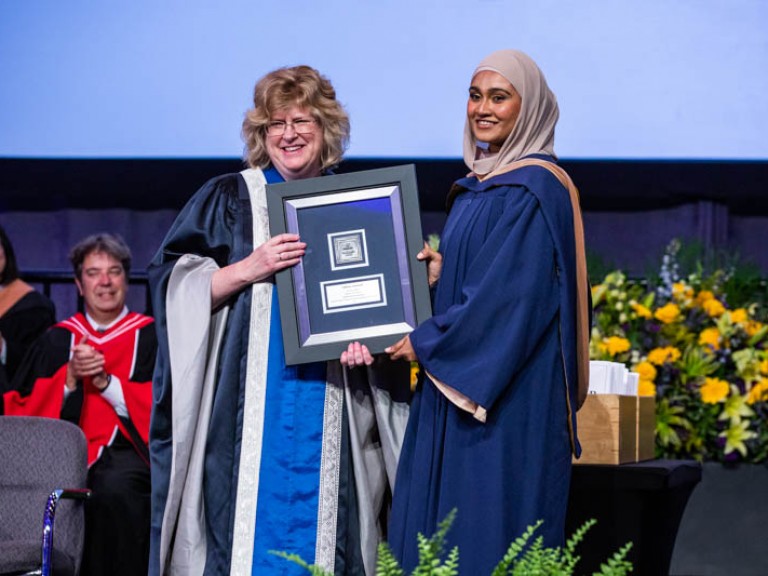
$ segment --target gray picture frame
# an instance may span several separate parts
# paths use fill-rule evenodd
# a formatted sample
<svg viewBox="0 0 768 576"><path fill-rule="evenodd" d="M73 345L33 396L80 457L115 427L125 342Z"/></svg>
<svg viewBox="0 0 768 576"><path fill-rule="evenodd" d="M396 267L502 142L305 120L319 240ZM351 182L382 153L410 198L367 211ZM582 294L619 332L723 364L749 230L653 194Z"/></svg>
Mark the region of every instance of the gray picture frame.
<svg viewBox="0 0 768 576"><path fill-rule="evenodd" d="M374 354L380 353L431 316L431 304L425 263L415 259L423 244L415 165L407 165L320 177L267 185L267 205L271 236L287 232L298 233L309 246L301 263L276 274L286 364L291 365L338 359L351 341L360 341ZM327 253L330 243L321 240L350 229L365 230L366 246L365 267L323 268L332 260Z"/></svg>

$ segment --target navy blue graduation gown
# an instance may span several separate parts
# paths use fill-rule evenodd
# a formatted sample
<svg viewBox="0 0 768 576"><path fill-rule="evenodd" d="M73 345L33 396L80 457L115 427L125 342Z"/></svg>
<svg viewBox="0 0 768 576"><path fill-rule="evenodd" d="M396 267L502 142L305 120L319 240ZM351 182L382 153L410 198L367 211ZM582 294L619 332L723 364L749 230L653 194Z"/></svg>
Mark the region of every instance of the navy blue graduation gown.
<svg viewBox="0 0 768 576"><path fill-rule="evenodd" d="M572 211L567 191L547 169L530 166L481 182L471 177L456 182L464 191L456 197L441 239L443 266L434 301L434 315L409 336L424 370L488 410L485 424L452 403L427 378L423 378L414 397L396 482L389 540L394 552L408 571L417 563L416 534L433 535L439 522L455 507L458 513L447 539L448 548L459 545L461 575L489 575L512 541L539 518L545 521L539 531L546 545L561 545L564 539L564 523L570 479L572 452L578 453L573 412L568 406L576 406L575 257Z"/></svg>

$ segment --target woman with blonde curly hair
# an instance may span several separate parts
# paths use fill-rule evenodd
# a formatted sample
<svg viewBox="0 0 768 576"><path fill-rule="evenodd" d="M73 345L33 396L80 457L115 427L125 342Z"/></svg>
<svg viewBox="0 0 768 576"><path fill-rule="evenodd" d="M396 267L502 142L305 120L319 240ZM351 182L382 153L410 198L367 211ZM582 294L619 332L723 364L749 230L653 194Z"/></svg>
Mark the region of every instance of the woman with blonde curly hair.
<svg viewBox="0 0 768 576"><path fill-rule="evenodd" d="M309 66L298 66L291 68L283 68L270 73L257 83L254 92L254 107L247 112L243 125L243 137L246 143L246 161L251 168L267 168L272 162L264 134L273 118L274 111L295 107L308 110L314 122L306 125L308 127L320 126L323 141L319 159L321 170L331 169L339 163L348 144L350 124L347 114L335 96L335 91L330 82Z"/></svg>
<svg viewBox="0 0 768 576"><path fill-rule="evenodd" d="M375 367L347 369L337 361L286 367L274 273L299 264L308 246L294 233L270 237L266 206L266 184L322 176L340 161L349 139L349 120L329 81L308 65L271 71L255 85L253 108L247 112L242 127L248 170L211 179L193 196L168 233L149 270L159 340L150 441L152 473L152 527L150 574L301 574L302 569L268 552L280 550L296 554L336 575L374 574L377 544L384 536L384 521L407 414L409 366L382 358ZM382 414L392 428L378 430L377 414Z"/></svg>

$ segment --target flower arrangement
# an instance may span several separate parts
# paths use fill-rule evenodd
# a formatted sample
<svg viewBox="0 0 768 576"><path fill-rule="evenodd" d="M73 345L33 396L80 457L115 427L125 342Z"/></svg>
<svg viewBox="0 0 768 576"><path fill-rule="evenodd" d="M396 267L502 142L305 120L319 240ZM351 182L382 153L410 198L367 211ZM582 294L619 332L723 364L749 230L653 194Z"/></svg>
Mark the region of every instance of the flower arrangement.
<svg viewBox="0 0 768 576"><path fill-rule="evenodd" d="M639 394L656 396L656 451L658 457L727 462L765 462L768 458L768 327L765 322L766 310L758 295L765 299L765 285L750 291L736 281L735 269L718 268L708 274L700 263L694 271L682 278L678 258L682 244L675 239L666 249L658 279L654 281L633 281L620 271L609 272L602 282L592 288L593 316L590 352L591 359L621 362L640 375Z"/></svg>

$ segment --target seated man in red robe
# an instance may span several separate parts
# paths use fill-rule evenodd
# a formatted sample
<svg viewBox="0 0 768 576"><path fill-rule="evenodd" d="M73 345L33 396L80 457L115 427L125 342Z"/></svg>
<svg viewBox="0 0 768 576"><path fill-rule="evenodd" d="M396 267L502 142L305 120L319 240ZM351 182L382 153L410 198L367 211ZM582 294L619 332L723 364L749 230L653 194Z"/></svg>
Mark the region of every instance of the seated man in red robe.
<svg viewBox="0 0 768 576"><path fill-rule="evenodd" d="M86 504L85 549L81 574L86 576L146 574L148 562L150 476L147 444L152 397L151 382L157 346L153 318L128 310L125 304L131 259L130 251L121 238L108 234L98 234L82 240L70 252L77 287L84 302L85 314L78 313L54 326L36 341L25 357L12 382L12 390L1 397L0 412L6 415L30 415L69 419L79 424L87 437L89 466L88 483L93 492Z"/></svg>

